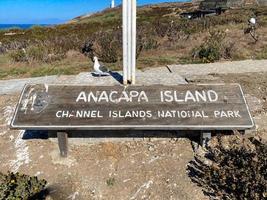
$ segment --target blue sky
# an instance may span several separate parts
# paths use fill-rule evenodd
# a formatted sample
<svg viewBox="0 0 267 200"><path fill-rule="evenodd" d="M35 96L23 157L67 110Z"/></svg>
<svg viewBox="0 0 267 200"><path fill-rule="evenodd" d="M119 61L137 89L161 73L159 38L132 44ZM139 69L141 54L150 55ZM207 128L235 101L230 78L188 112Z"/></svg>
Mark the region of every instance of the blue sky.
<svg viewBox="0 0 267 200"><path fill-rule="evenodd" d="M46 24L61 23L75 17L83 14L101 10L105 8L109 7L111 0L0 0L0 24ZM138 0L138 5L153 3L166 2L172 2L176 0ZM116 4L120 4L122 0L115 0Z"/></svg>

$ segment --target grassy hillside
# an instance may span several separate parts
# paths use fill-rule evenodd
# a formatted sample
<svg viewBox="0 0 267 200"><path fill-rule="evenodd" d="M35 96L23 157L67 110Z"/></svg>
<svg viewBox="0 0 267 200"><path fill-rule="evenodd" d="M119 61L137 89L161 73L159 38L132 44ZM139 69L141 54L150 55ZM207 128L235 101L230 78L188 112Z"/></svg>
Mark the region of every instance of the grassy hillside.
<svg viewBox="0 0 267 200"><path fill-rule="evenodd" d="M138 68L162 66L167 64L182 63L213 62L219 60L262 59L267 57L267 7L248 7L237 9L232 9L218 16L212 16L199 19L190 20L179 17L181 12L194 10L196 7L189 3L165 3L163 4L151 5L138 8L137 39ZM108 9L101 12L86 16L80 16L65 24L53 27L34 27L28 30L15 29L6 31L0 31L0 78L10 78L20 76L40 76L48 74L73 74L83 71L88 71L92 65L90 58L95 54L103 62L114 70L122 69L122 51L121 8ZM249 34L243 34L247 26L247 20L251 17L257 17L258 23L256 32L259 38L256 43Z"/></svg>

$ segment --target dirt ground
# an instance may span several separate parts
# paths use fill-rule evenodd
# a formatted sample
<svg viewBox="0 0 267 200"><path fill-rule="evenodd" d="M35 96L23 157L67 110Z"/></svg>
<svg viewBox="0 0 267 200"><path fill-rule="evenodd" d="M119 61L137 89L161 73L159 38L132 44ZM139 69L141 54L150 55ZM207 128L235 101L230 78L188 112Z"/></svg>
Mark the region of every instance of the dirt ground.
<svg viewBox="0 0 267 200"><path fill-rule="evenodd" d="M203 193L201 188L191 181L187 174L187 164L192 159L194 154L191 143L190 138L130 138L122 140L112 140L106 139L93 141L86 138L77 140L75 139L70 139L70 150L68 158L60 158L57 143L54 138L44 139L21 139L25 135L24 131L19 131L9 130L8 125L18 99L18 94L0 96L0 172L6 172L10 170L37 176L47 180L50 193L48 199L53 199L57 200L66 199L76 200L91 199L104 199L113 200L127 199L131 200L138 199L147 199L200 200L209 199ZM265 133L267 129L267 73L251 73L249 74L230 74L226 75L212 74L195 77L191 77L189 81L193 83L232 82L240 83L243 88L257 125L256 130L251 133L260 132L264 138L267 138Z"/></svg>
<svg viewBox="0 0 267 200"><path fill-rule="evenodd" d="M245 96L256 125L256 130L260 132L264 132L267 128L267 72L262 72L260 73L254 73L232 74L211 74L204 76L200 76L192 77L189 80L190 83L239 83L244 91ZM263 135L267 140L267 133Z"/></svg>

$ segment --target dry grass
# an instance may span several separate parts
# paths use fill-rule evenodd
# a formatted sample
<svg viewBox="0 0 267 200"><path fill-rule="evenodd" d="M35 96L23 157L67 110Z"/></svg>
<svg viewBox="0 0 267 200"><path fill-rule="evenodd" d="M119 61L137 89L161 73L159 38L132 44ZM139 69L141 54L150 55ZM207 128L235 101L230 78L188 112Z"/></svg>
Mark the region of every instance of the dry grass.
<svg viewBox="0 0 267 200"><path fill-rule="evenodd" d="M28 77L37 77L51 75L72 75L77 74L84 71L91 71L93 64L88 58L77 52L70 52L67 57L62 60L51 63L37 63L35 62L30 64L21 62L11 62L6 55L0 55L0 79L9 79L21 77L25 78Z"/></svg>
<svg viewBox="0 0 267 200"><path fill-rule="evenodd" d="M193 50L207 45L209 33L219 31L225 33L225 38L219 45L219 57L208 61L230 59L228 60L257 59L267 59L267 7L253 8L255 7L231 10L219 16L215 16L192 20L183 19L179 17L179 12L195 9L190 4L177 4L167 4L148 6L138 9L138 37L137 41L138 57L137 63L139 69L150 67L162 66L168 64L204 62L203 60L195 59L192 55ZM79 70L83 71L89 63L87 58L79 59L70 57L71 52L83 52L85 46L93 45L84 52L89 57L96 55L108 66L113 70L122 70L122 50L121 9L108 9L104 11L93 15L89 17L81 17L72 23L50 28L35 27L29 30L11 30L16 34L12 36L5 36L5 31L0 31L0 72L1 70L0 78L19 76L31 76L57 74L76 74ZM259 40L256 44L253 39L248 35L244 35L244 30L247 25L247 18L256 15L259 23L257 30L259 36ZM27 53L22 53L23 47ZM8 58L6 54L10 54Z"/></svg>

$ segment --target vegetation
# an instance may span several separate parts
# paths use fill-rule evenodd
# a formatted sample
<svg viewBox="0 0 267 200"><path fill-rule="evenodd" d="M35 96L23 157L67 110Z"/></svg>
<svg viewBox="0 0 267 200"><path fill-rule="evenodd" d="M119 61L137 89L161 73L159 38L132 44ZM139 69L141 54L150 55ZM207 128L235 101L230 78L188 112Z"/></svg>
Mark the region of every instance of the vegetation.
<svg viewBox="0 0 267 200"><path fill-rule="evenodd" d="M137 52L138 58L137 63L139 68L178 63L203 62L212 62L224 59L232 59L230 60L255 58L258 59L265 58L266 47L263 41L267 39L267 7L245 7L241 9L237 9L229 10L221 15L190 20L179 17L181 12L193 10L195 8L189 3L167 3L141 7L138 9ZM28 30L14 29L0 31L0 68L1 72L10 76L14 76L18 74L32 75L32 73L23 73L25 70L21 69L15 70L15 74L8 74L13 72L11 68L17 68L22 65L28 68L41 68L45 65L55 70L47 70L53 74L74 74L78 72L71 62L70 66L66 66L67 70L62 67L57 67L59 62L66 62L68 52L73 51L82 53L91 59L95 55L99 57L101 61L115 69L121 69L122 57L122 51L121 8L115 8L102 11L89 16L80 16L73 20L69 23L52 27L43 27L35 26ZM256 16L259 23L257 30L260 40L256 43L252 43L252 39L243 33L247 25L248 16ZM86 66L84 60L81 63L84 69L89 66L88 58ZM9 65L1 64L6 62L7 58ZM0 77L8 77L1 73ZM33 73L36 75L41 73ZM1 60L4 57L5 61ZM46 70L39 70L43 72Z"/></svg>
<svg viewBox="0 0 267 200"><path fill-rule="evenodd" d="M36 77L50 75L68 75L77 74L81 72L88 71L90 70L90 66L92 66L92 64L88 58L87 58L78 52L75 53L79 54L77 56L69 55L69 53L67 53L66 58L50 63L34 63L30 64L22 62L16 62L14 63L9 61L9 56L4 55L0 55L0 69L0 79L7 79L19 77Z"/></svg>
<svg viewBox="0 0 267 200"><path fill-rule="evenodd" d="M189 174L193 181L197 183L204 188L205 193L210 196L211 199L222 199L241 200L246 199L261 200L267 198L267 157L266 159L267 151L267 144L263 142L260 138L252 137L254 138L246 138L238 134L233 136L226 136L214 138L208 146L204 154L199 153L195 155L195 159L189 165Z"/></svg>
<svg viewBox="0 0 267 200"><path fill-rule="evenodd" d="M115 178L109 178L109 180L108 178L106 182L107 186L111 186L110 187L114 185L115 183Z"/></svg>
<svg viewBox="0 0 267 200"><path fill-rule="evenodd" d="M262 49L259 51L258 52L256 55L256 59L267 59L267 46L264 46L263 49Z"/></svg>
<svg viewBox="0 0 267 200"><path fill-rule="evenodd" d="M39 181L37 177L32 177L25 175L22 174L9 172L9 173L5 175L1 173L0 174L0 199L3 200L34 200L38 199L39 200L45 199L46 194L45 187L47 183L45 180L40 180Z"/></svg>
<svg viewBox="0 0 267 200"><path fill-rule="evenodd" d="M213 32L209 32L209 35L200 46L200 47L193 49L192 53L193 59L203 63L208 63L218 61L223 58L224 59L233 59L235 55L235 44L230 42L230 43L225 42L226 33L222 31L215 31Z"/></svg>

